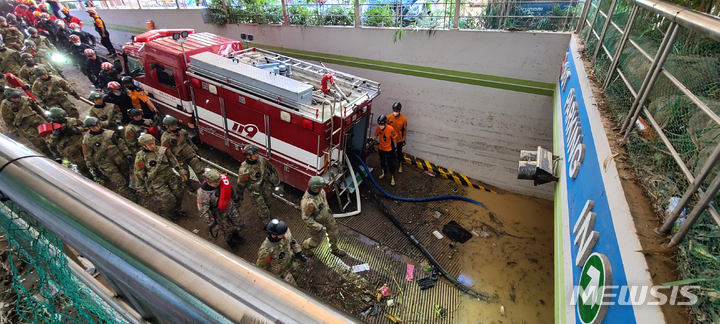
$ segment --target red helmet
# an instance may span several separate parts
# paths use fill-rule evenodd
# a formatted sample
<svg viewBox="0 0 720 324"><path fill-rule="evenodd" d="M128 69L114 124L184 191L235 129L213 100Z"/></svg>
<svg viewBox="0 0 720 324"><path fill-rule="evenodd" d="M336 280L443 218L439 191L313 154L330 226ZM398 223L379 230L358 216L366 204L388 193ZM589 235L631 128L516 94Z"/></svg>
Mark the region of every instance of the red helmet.
<svg viewBox="0 0 720 324"><path fill-rule="evenodd" d="M116 82L117 81L113 81L108 83L107 87L113 91L121 90L121 86L120 83Z"/></svg>
<svg viewBox="0 0 720 324"><path fill-rule="evenodd" d="M70 34L69 39L71 43L80 42L80 37L77 35L71 35Z"/></svg>
<svg viewBox="0 0 720 324"><path fill-rule="evenodd" d="M101 65L101 69L106 71L109 72L113 70L113 64L109 62L103 62Z"/></svg>
<svg viewBox="0 0 720 324"><path fill-rule="evenodd" d="M80 26L76 23L70 23L69 28L74 29L80 29Z"/></svg>
<svg viewBox="0 0 720 324"><path fill-rule="evenodd" d="M92 16L93 15L97 15L97 11L96 10L91 8L92 9L87 9L87 13Z"/></svg>
<svg viewBox="0 0 720 324"><path fill-rule="evenodd" d="M86 49L85 48L84 53L86 57L90 57L95 56L95 54L94 50L90 49Z"/></svg>

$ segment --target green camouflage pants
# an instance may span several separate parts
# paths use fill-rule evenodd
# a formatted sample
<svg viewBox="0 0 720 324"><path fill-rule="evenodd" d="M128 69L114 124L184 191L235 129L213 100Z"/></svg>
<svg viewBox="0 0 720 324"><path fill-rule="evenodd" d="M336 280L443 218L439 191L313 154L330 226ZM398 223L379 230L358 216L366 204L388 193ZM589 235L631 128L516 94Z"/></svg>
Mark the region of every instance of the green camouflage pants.
<svg viewBox="0 0 720 324"><path fill-rule="evenodd" d="M18 128L18 133L29 141L43 154L49 157L53 157L54 155L50 150L47 145L46 141L42 138L39 135L37 128L34 127L30 128Z"/></svg>
<svg viewBox="0 0 720 324"><path fill-rule="evenodd" d="M270 211L272 196L272 188L268 185L262 188L260 192L250 192L251 199L254 205L258 210L258 214L263 222L266 223L270 221Z"/></svg>
<svg viewBox="0 0 720 324"><path fill-rule="evenodd" d="M204 166L198 158L197 156L196 156L184 161L180 161L181 167L189 172L189 168L193 168L192 169L198 178L202 177L205 168Z"/></svg>
<svg viewBox="0 0 720 324"><path fill-rule="evenodd" d="M116 186L119 194L127 198L131 196L131 194L128 188L128 182L123 174L129 174L129 168L126 163L121 163L117 165L112 163L108 161L108 162L98 165L98 169Z"/></svg>
<svg viewBox="0 0 720 324"><path fill-rule="evenodd" d="M159 214L164 217L170 217L173 212L180 209L184 195L182 183L181 179L173 174L174 175L168 176L158 175L158 178L154 179L152 185L152 192L149 193L160 199L161 203L161 208Z"/></svg>
<svg viewBox="0 0 720 324"><path fill-rule="evenodd" d="M315 221L325 226L329 242L332 250L334 251L338 249L337 243L338 233L337 225L332 213L328 212L323 215L315 219ZM316 248L323 241L324 237L321 227L315 228L316 227L307 226L310 237L304 240L301 245L304 250L308 250Z"/></svg>
<svg viewBox="0 0 720 324"><path fill-rule="evenodd" d="M242 230L245 224L236 205L231 201L226 210L222 211L215 209L214 213L216 216L216 220L223 233L225 234L226 239L229 239L233 232L238 232Z"/></svg>

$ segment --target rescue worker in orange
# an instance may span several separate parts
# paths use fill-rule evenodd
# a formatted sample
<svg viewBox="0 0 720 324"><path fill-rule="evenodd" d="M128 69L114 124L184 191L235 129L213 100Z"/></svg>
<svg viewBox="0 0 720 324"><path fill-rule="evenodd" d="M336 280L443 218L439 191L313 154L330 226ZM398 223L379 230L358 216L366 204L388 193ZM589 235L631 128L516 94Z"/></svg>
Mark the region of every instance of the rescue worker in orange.
<svg viewBox="0 0 720 324"><path fill-rule="evenodd" d="M104 22L98 15L95 9L88 9L87 11L91 18L93 18L95 29L101 37L101 43L108 51L111 56L116 54L115 49L110 40L109 32L107 30Z"/></svg>
<svg viewBox="0 0 720 324"><path fill-rule="evenodd" d="M396 140L398 135L392 126L387 125L388 118L382 114L378 119L377 124L378 124L375 132L373 136L375 140L379 142L379 153L381 168L381 174L378 179L383 179L387 170L391 177L391 186L395 185L394 175L395 169L395 149L397 146Z"/></svg>
<svg viewBox="0 0 720 324"><path fill-rule="evenodd" d="M153 103L150 101L145 91L141 89L136 86L134 80L130 76L126 76L121 79L127 91L132 101L133 108L142 110L144 119L149 119L154 121L154 118L157 113L157 110Z"/></svg>
<svg viewBox="0 0 720 324"><path fill-rule="evenodd" d="M65 17L61 19L64 21L66 25L70 25L71 23L75 23L79 25L82 29L83 25L83 22L78 18L74 16L70 15L70 10L66 7L61 8L61 12Z"/></svg>
<svg viewBox="0 0 720 324"><path fill-rule="evenodd" d="M395 102L392 107L393 113L387 116L387 125L391 126L398 134L396 149L396 156L398 164L398 173L402 173L403 169L402 167L405 160L403 152L403 148L406 144L405 142L407 130L407 118L401 113L402 105L400 102Z"/></svg>

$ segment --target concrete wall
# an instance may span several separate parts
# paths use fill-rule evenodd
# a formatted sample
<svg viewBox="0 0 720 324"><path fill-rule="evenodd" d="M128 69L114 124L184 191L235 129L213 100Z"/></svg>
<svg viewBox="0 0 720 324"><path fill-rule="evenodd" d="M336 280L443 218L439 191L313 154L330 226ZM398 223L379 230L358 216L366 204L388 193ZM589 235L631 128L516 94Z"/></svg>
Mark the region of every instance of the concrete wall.
<svg viewBox="0 0 720 324"><path fill-rule="evenodd" d="M318 27L250 25L232 25L221 27L204 24L199 10L100 10L100 14L108 25L114 42L123 45L131 35L144 32L146 19L153 19L156 28L194 28L197 32L205 31L236 39L241 33L254 34L256 45L308 60L323 61L338 69L380 82L383 93L374 103L375 114L390 114L392 102L400 101L409 120L408 145L405 151L496 187L552 200L552 185L535 187L529 182L516 180L517 163L520 149L552 148L552 94L562 60L570 39L569 34L489 31L466 31L440 30L431 36L423 31L406 31L399 42L392 41L397 29L383 28Z"/></svg>

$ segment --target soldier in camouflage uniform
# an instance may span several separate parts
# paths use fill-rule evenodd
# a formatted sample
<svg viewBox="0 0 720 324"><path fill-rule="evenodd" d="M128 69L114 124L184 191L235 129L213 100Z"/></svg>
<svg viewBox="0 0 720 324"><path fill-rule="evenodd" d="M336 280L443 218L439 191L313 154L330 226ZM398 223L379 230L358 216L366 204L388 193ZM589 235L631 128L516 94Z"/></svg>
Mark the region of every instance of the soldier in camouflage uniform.
<svg viewBox="0 0 720 324"><path fill-rule="evenodd" d="M180 211L183 196L182 184L174 172L178 172L183 182L188 180L187 172L181 168L175 157L170 150L165 147L161 147L156 146L154 137L147 133L139 137L138 142L143 147L137 154L135 160L134 166L137 188L137 192L141 194L152 194L161 200L161 208L160 212L161 216L174 220L185 216L186 212Z"/></svg>
<svg viewBox="0 0 720 324"><path fill-rule="evenodd" d="M302 244L302 248L308 251L308 256L312 256L311 250L317 247L321 243L325 236L323 234L323 227L325 227L331 248L331 253L339 257L343 257L347 254L337 246L338 230L334 216L329 207L326 197L326 193L324 189L326 182L322 177L314 176L309 179L309 187L304 194L301 201L301 206L302 218L306 225L310 235Z"/></svg>
<svg viewBox="0 0 720 324"><path fill-rule="evenodd" d="M237 251L238 245L244 243L245 239L238 233L244 228L244 222L237 208L236 203L240 201L233 193L232 198L227 207L223 210L218 209L219 204L221 176L219 172L213 169L206 169L204 174L205 180L202 185L197 191L197 203L200 217L206 221L210 228L211 233L216 226L225 234L226 242L233 252ZM228 187L229 191L232 188Z"/></svg>
<svg viewBox="0 0 720 324"><path fill-rule="evenodd" d="M204 168L197 155L198 147L193 144L187 131L178 127L178 121L175 117L167 116L163 119L163 123L167 129L161 137L161 145L170 148L173 153L176 157L183 168L192 168L196 175L201 175L204 170Z"/></svg>
<svg viewBox="0 0 720 324"><path fill-rule="evenodd" d="M154 122L149 119L142 119L142 110L138 109L130 109L129 114L133 120L125 127L125 134L124 132L125 140L126 144L132 152L137 152L141 149L141 145L137 142L142 132L143 134L148 130L145 128L155 126Z"/></svg>
<svg viewBox="0 0 720 324"><path fill-rule="evenodd" d="M95 104L90 110L88 114L90 117L94 117L100 120L101 127L107 129L117 129L117 127L122 125L122 114L117 106L111 103L104 103L103 94L99 92L91 92L88 99Z"/></svg>
<svg viewBox="0 0 720 324"><path fill-rule="evenodd" d="M297 271L297 264L292 259L296 259L307 263L307 259L303 253L301 247L292 236L291 232L283 221L277 219L273 219L265 225L265 230L268 235L266 239L262 244L258 252L258 257L256 265L278 276L292 285L297 285L292 273Z"/></svg>
<svg viewBox="0 0 720 324"><path fill-rule="evenodd" d="M57 53L57 48L51 43L49 39L44 36L38 34L38 29L31 27L27 29L29 35L28 39L33 41L36 43L38 51Z"/></svg>
<svg viewBox="0 0 720 324"><path fill-rule="evenodd" d="M118 193L127 198L131 198L132 194L129 190L126 175L130 174L130 166L133 162L134 156L128 149L123 139L117 136L113 130L107 130L102 128L100 120L94 117L87 117L84 122L85 127L89 127L89 132L84 134L82 144L82 151L86 164L89 168L91 174L97 178L101 173L117 186Z"/></svg>
<svg viewBox="0 0 720 324"><path fill-rule="evenodd" d="M49 59L48 54L45 52L41 52L37 50L37 46L35 42L29 39L24 41L24 49L22 53L27 53L33 55L36 61L45 65L48 65Z"/></svg>
<svg viewBox="0 0 720 324"><path fill-rule="evenodd" d="M78 171L87 178L93 177L86 164L82 151L82 147L84 124L80 120L70 117L66 119L66 113L62 108L54 107L48 110L48 116L53 122L62 125L62 129L56 129L50 134L45 137L48 146L62 158L66 159L77 166Z"/></svg>
<svg viewBox="0 0 720 324"><path fill-rule="evenodd" d="M0 110L5 123L7 133L18 134L31 142L40 151L47 156L51 157L54 155L49 149L45 141L39 135L37 127L47 122L44 117L44 111L33 101L27 97L22 97L22 92L16 89L6 88L4 92L5 99L0 106Z"/></svg>
<svg viewBox="0 0 720 324"><path fill-rule="evenodd" d="M258 209L260 218L265 222L270 221L270 207L273 189L279 184L279 177L275 168L267 159L259 156L259 149L253 145L248 145L243 148L243 153L246 159L242 163L238 172L238 194L242 195L245 190L247 190L254 204Z"/></svg>
<svg viewBox="0 0 720 324"><path fill-rule="evenodd" d="M50 106L58 106L65 110L68 116L75 118L79 118L79 113L76 107L68 98L68 94L79 100L80 98L79 94L73 89L67 81L57 76L52 76L48 75L47 70L43 68L37 68L35 73L38 77L32 87L32 92L43 105Z"/></svg>
<svg viewBox="0 0 720 324"><path fill-rule="evenodd" d="M1 35L5 45L9 45L16 41L23 42L24 38L23 34L14 26L8 26L7 19L4 17L0 17L0 37Z"/></svg>
<svg viewBox="0 0 720 324"><path fill-rule="evenodd" d="M20 68L22 64L22 60L19 54L13 49L7 48L4 43L0 43L0 72L5 73L16 73Z"/></svg>
<svg viewBox="0 0 720 324"><path fill-rule="evenodd" d="M39 77L36 73L36 69L41 67L46 69L49 74L57 75L54 70L43 64L36 62L32 54L28 53L22 53L21 56L25 63L20 69L18 76L29 86L33 85L34 81Z"/></svg>

